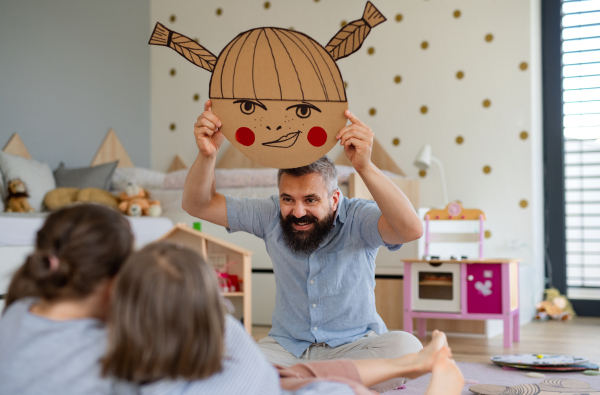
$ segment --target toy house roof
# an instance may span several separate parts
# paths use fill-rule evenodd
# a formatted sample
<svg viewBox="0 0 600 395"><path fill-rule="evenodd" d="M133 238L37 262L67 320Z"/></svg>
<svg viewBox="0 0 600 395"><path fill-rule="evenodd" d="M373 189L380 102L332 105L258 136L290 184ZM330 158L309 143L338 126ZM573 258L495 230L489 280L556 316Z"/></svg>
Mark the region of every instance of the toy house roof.
<svg viewBox="0 0 600 395"><path fill-rule="evenodd" d="M159 240L167 240L173 235L179 232L184 232L193 236L198 237L200 241L203 239L210 242L214 243L231 250L245 255L252 255L255 253L252 251L223 240L207 233L198 231L188 226L184 223L178 223L160 238Z"/></svg>

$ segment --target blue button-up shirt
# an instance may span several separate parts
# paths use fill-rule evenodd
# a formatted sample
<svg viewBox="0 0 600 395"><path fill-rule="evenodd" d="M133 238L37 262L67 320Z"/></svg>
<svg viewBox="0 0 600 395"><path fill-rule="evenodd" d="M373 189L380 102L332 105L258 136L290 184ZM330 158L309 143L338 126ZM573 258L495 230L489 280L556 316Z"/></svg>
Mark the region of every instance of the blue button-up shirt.
<svg viewBox="0 0 600 395"><path fill-rule="evenodd" d="M374 289L375 260L379 247L385 246L392 251L398 250L402 245L389 245L382 240L378 230L378 220L382 214L375 202L362 199L349 199L341 196L333 228L317 250L310 255L293 253L285 244L279 218L280 209L278 196L274 195L267 199L241 199L226 195L229 232L244 231L263 239L272 262L276 283L276 302L272 320L272 329L269 334L283 347L299 358L312 343L324 342L333 348L356 340L372 330L379 334L387 332L386 326L376 311Z"/></svg>

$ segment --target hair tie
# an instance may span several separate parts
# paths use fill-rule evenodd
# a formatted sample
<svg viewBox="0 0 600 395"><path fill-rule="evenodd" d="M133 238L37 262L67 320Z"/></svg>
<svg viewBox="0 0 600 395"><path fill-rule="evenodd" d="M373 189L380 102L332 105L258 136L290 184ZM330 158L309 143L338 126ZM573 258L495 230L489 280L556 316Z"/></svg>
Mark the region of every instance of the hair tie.
<svg viewBox="0 0 600 395"><path fill-rule="evenodd" d="M54 255L52 255L48 257L49 264L49 268L51 272L54 272L58 270L59 264L59 259Z"/></svg>

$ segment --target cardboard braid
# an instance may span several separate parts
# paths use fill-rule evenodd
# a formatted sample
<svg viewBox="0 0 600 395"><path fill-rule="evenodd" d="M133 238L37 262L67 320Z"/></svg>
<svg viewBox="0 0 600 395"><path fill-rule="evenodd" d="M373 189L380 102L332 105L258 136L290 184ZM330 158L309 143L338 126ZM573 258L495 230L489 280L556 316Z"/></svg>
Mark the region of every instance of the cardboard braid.
<svg viewBox="0 0 600 395"><path fill-rule="evenodd" d="M190 38L168 29L163 25L158 22L157 23L149 41L150 45L166 46L171 48L187 59L187 60L196 65L211 72L213 71L217 60L216 56L199 44Z"/></svg>
<svg viewBox="0 0 600 395"><path fill-rule="evenodd" d="M330 41L325 48L330 53L334 60L337 60L348 56L360 49L365 39L372 28L387 20L369 0L366 5L365 10L361 19L352 22L343 27Z"/></svg>

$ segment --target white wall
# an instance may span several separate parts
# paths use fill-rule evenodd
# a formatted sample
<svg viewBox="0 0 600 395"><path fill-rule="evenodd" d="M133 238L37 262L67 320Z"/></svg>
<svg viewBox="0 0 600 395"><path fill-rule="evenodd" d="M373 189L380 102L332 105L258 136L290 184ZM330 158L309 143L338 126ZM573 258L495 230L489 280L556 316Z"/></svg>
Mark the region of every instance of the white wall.
<svg viewBox="0 0 600 395"><path fill-rule="evenodd" d="M403 170L412 177L420 177L412 163L423 144L431 144L434 155L442 161L445 167L450 200L460 200L464 206L483 209L487 216L486 228L492 234L486 241L486 255L490 257L522 257L522 320L527 320L533 315L533 302L541 298L543 287L543 221L540 32L539 0L375 0L375 4L389 20L372 30L362 49L338 63L348 87L349 108L369 125ZM158 20L176 31L195 39L216 55L240 31L261 26L291 27L310 35L324 46L338 30L342 21L351 21L362 16L365 1L271 0L267 10L263 0L237 1L151 0L151 26ZM152 109L152 167L164 171L177 153L190 165L197 153L192 134L193 126L207 97L210 73L193 65L173 51L163 47L153 47L151 51ZM421 206L430 207L442 204L438 169L432 168L421 180ZM487 99L492 103L487 109L481 104ZM401 139L398 147L391 144L394 138ZM519 137L523 130L529 135L525 140ZM465 140L461 145L455 141L459 135ZM399 85L393 81L398 74L402 79ZM422 106L429 107L426 115L420 112ZM420 47L423 40L428 42L428 49ZM369 47L376 49L373 55L366 53ZM455 77L458 71L465 73L462 79ZM528 63L525 71L520 68L521 62ZM486 165L492 169L487 175L483 170ZM520 207L520 201L527 201L527 208ZM371 108L377 109L374 116L368 115ZM202 100L192 101L197 92ZM401 22L396 21L396 14L402 14ZM176 70L176 76L169 75L171 68ZM488 34L494 35L490 42L485 39ZM217 7L223 10L219 17L216 13ZM168 129L175 122L175 131Z"/></svg>

